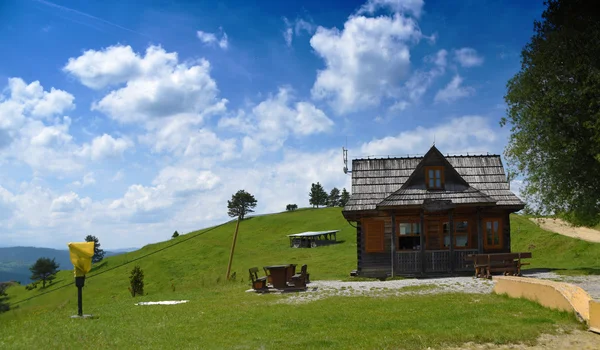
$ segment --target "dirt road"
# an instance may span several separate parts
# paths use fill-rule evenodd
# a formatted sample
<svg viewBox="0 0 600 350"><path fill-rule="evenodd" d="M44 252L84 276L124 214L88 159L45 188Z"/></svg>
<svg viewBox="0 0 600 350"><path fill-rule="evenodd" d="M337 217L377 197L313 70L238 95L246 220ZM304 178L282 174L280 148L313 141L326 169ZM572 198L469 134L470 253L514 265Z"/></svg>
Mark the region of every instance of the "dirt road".
<svg viewBox="0 0 600 350"><path fill-rule="evenodd" d="M545 230L555 232L559 234L587 241L596 243L600 243L600 231L594 229L583 227L576 227L572 226L565 222L559 219L545 218L531 218L530 220L540 225L541 228Z"/></svg>

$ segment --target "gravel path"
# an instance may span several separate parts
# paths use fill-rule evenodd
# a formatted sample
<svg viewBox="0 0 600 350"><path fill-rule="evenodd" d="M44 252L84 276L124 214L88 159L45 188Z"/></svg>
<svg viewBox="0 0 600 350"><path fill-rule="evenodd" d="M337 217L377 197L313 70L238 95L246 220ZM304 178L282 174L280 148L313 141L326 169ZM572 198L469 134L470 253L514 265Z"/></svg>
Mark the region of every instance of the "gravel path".
<svg viewBox="0 0 600 350"><path fill-rule="evenodd" d="M471 277L452 277L450 278L412 279L385 281L348 282L336 281L314 281L308 285L308 291L305 293L295 293L287 298L280 300L283 303L304 303L335 296L364 296L381 297L405 295L425 294L429 294L453 292L486 294L491 293L495 282L490 280L478 279Z"/></svg>
<svg viewBox="0 0 600 350"><path fill-rule="evenodd" d="M524 269L523 273L524 277L530 277L542 279L547 279L560 282L564 282L573 284L578 286L585 290L592 298L596 300L600 300L600 275L572 276L560 275L550 271L546 272L530 272Z"/></svg>
<svg viewBox="0 0 600 350"><path fill-rule="evenodd" d="M314 281L308 285L308 291L304 293L294 293L278 302L283 303L304 303L335 296L362 296L383 297L405 295L415 295L445 293L451 292L487 294L491 293L495 282L493 280L479 279L471 277L450 277L447 278L409 279L386 281L360 281L354 282L332 281ZM592 298L600 301L600 276L569 276L559 275L553 272L524 271L524 277L537 278L569 283L579 286L589 293Z"/></svg>

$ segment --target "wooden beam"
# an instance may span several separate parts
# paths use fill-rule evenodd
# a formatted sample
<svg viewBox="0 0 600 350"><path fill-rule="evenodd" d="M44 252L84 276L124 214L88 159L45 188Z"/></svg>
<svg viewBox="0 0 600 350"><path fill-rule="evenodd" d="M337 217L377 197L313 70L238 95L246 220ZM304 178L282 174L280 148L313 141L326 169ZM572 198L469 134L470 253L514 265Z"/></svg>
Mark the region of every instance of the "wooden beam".
<svg viewBox="0 0 600 350"><path fill-rule="evenodd" d="M395 214L393 211L391 214L391 222L392 226L391 231L391 277L393 278L395 275L395 261L397 260L396 253L395 245L396 229L396 219Z"/></svg>
<svg viewBox="0 0 600 350"><path fill-rule="evenodd" d="M450 237L449 248L449 264L450 272L453 273L454 271L454 210L450 210L449 213L449 233Z"/></svg>
<svg viewBox="0 0 600 350"><path fill-rule="evenodd" d="M476 213L477 219L477 227L478 247L478 253L481 254L483 253L483 235L482 228L481 211L481 207L477 207L477 215Z"/></svg>
<svg viewBox="0 0 600 350"><path fill-rule="evenodd" d="M420 226L421 224L420 231L420 263L421 273L425 275L425 224L424 211L422 208L420 211Z"/></svg>

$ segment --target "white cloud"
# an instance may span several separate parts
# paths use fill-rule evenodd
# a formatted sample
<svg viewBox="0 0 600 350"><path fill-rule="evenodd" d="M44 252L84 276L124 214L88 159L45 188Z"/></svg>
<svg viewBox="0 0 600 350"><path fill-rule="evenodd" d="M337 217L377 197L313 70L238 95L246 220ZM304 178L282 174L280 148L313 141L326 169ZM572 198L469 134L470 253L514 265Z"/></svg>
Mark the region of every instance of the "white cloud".
<svg viewBox="0 0 600 350"><path fill-rule="evenodd" d="M28 165L35 171L45 171L61 173L69 173L80 169L82 165L73 153L77 146L73 143L73 138L69 133L71 120L68 116L59 117L62 113L74 107L72 95L64 91L52 88L46 92L38 81L27 84L21 78L9 78L7 87L0 94L0 160L14 160Z"/></svg>
<svg viewBox="0 0 600 350"><path fill-rule="evenodd" d="M85 187L90 186L96 183L95 177L93 172L89 172L84 175L82 180L80 181L76 181L72 184L78 187Z"/></svg>
<svg viewBox="0 0 600 350"><path fill-rule="evenodd" d="M409 44L418 42L423 36L414 19L395 14L392 18L383 16L372 18L361 16L352 16L345 22L343 30L318 27L316 33L310 40L311 45L315 51L325 62L326 69L318 71L316 80L311 91L313 98L328 101L337 114L342 114L378 105L383 98L398 97L400 84L409 76L410 58Z"/></svg>
<svg viewBox="0 0 600 350"><path fill-rule="evenodd" d="M111 182L116 182L122 180L124 178L124 174L125 175L123 170L120 170L115 173L115 175L111 178Z"/></svg>
<svg viewBox="0 0 600 350"><path fill-rule="evenodd" d="M50 209L51 212L69 213L77 210L81 210L91 203L91 199L87 198L80 198L74 191L69 193L61 196L54 199L51 204Z"/></svg>
<svg viewBox="0 0 600 350"><path fill-rule="evenodd" d="M100 89L108 86L122 83L132 78L141 74L146 69L151 68L146 65L143 65L140 58L135 54L130 46L115 45L100 51L92 50L87 50L80 56L76 58L69 58L68 62L63 69L65 71L71 74L86 86L95 89Z"/></svg>
<svg viewBox="0 0 600 350"><path fill-rule="evenodd" d="M484 58L478 55L476 50L472 48L462 48L454 51L454 57L455 61L459 63L463 67L470 67L479 66L483 64Z"/></svg>
<svg viewBox="0 0 600 350"><path fill-rule="evenodd" d="M401 156L409 154L423 154L429 149L435 140L436 147L445 153L478 152L494 151L498 140L497 133L490 125L490 120L479 116L465 116L452 119L446 123L429 128L419 127L412 130L402 132L396 136L390 136L379 139L375 139L362 145L359 152L360 156Z"/></svg>
<svg viewBox="0 0 600 350"><path fill-rule="evenodd" d="M449 103L457 100L461 98L467 97L473 95L476 91L471 87L461 86L463 79L457 74L448 85L436 93L434 100L436 103L440 102L444 102Z"/></svg>
<svg viewBox="0 0 600 350"><path fill-rule="evenodd" d="M369 0L359 9L358 14L368 13L373 14L379 9L390 10L394 12L404 12L409 13L413 15L418 18L421 14L424 4L424 0Z"/></svg>
<svg viewBox="0 0 600 350"><path fill-rule="evenodd" d="M227 49L228 47L228 37L226 33L222 32L222 28L221 30L222 34L220 39L218 39L216 34L199 30L197 32L197 36L199 40L203 43L207 45L213 45L218 44L218 46L222 49Z"/></svg>
<svg viewBox="0 0 600 350"><path fill-rule="evenodd" d="M21 78L8 78L8 89L10 92L10 101L14 102L21 106L21 113L26 113L32 117L49 117L63 113L74 108L74 96L65 91L56 89L52 87L50 92L44 90L39 81L35 81L27 85Z"/></svg>
<svg viewBox="0 0 600 350"><path fill-rule="evenodd" d="M143 122L158 118L184 113L196 113L200 115L210 112L215 108L223 109L226 100L217 100L218 89L215 82L210 76L210 63L203 59L198 60L196 65L177 64L176 54L168 53L158 47L149 47L142 62L156 66L157 70L128 80L125 87L111 92L100 101L93 104L92 109L103 112L112 118L124 123ZM160 61L161 65L152 64L151 61ZM172 55L176 59L169 59Z"/></svg>
<svg viewBox="0 0 600 350"><path fill-rule="evenodd" d="M434 55L430 56L426 56L424 59L425 62L430 62L434 63L437 67L445 68L447 64L447 57L448 53L446 49L441 49Z"/></svg>
<svg viewBox="0 0 600 350"><path fill-rule="evenodd" d="M285 29L283 33L284 38L288 47L291 47L294 35L299 36L304 32L309 34L313 34L315 30L315 25L310 22L300 18L298 18L294 21L290 21L285 17L283 18L285 25Z"/></svg>
<svg viewBox="0 0 600 350"><path fill-rule="evenodd" d="M334 123L324 112L308 102L296 102L292 92L289 88L281 87L277 95L269 97L252 108L251 114L241 111L234 117L221 118L218 125L222 129L230 129L249 135L243 142L244 149L255 151L259 148L258 144L262 144L273 149L278 149L290 135L301 137L330 131Z"/></svg>
<svg viewBox="0 0 600 350"><path fill-rule="evenodd" d="M179 155L193 151L193 147L202 141L198 139L198 132L207 116L225 112L227 100L218 98L219 91L216 83L210 75L210 63L204 59L180 63L176 52L167 52L159 46L149 46L144 56L133 52L130 47L113 46L97 52L91 50L81 57L69 60L78 63L79 70L85 72L94 68L84 66L87 55L95 58L94 64L102 66L101 60L111 60L113 52L131 52L133 65L132 74L118 74L118 80L109 70L87 77L81 82L89 86L104 86L111 82L125 82L125 86L114 90L92 105L92 109L103 112L111 118L122 123L137 124L146 130L146 134L139 136L140 142L150 146L156 152L175 152ZM108 153L120 153L131 145L125 140L103 140L106 152L99 152L98 156ZM199 36L211 42L211 36L204 32ZM84 148L81 152L95 154L92 148ZM226 45L226 34L222 33L225 41L219 44ZM232 144L230 140L225 140L221 143Z"/></svg>
<svg viewBox="0 0 600 350"><path fill-rule="evenodd" d="M79 155L95 161L113 157L117 157L123 154L127 149L132 147L133 143L129 139L123 138L114 138L106 133L101 136L95 137L90 144L84 144L78 152Z"/></svg>
<svg viewBox="0 0 600 350"><path fill-rule="evenodd" d="M525 186L525 184L523 180L519 179L514 179L510 181L510 190L521 199L524 199L524 197L521 193Z"/></svg>

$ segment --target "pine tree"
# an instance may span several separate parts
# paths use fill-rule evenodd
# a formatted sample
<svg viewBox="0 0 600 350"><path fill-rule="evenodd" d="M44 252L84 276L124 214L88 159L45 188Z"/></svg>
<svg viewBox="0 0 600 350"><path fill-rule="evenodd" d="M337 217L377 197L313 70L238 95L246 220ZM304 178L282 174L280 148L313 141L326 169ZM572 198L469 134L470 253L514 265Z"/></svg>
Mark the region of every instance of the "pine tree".
<svg viewBox="0 0 600 350"><path fill-rule="evenodd" d="M43 284L42 288L45 288L46 282L51 281L55 278L56 273L58 272L59 264L55 262L55 259L45 258L44 257L38 259L29 269L32 273L31 280L35 281L39 281L41 280Z"/></svg>
<svg viewBox="0 0 600 350"><path fill-rule="evenodd" d="M100 248L101 244L99 243L99 239L95 236L89 235L85 237L85 241L88 242L94 242L94 254L92 258L92 263L97 263L103 260L105 254L104 250Z"/></svg>
<svg viewBox="0 0 600 350"><path fill-rule="evenodd" d="M312 207L317 207L317 208L321 205L326 205L328 196L322 186L318 181L316 184L311 184L311 190L309 194L309 203L314 206Z"/></svg>
<svg viewBox="0 0 600 350"><path fill-rule="evenodd" d="M340 206L345 207L348 202L350 198L350 196L349 191L348 193L344 187L341 194L340 205Z"/></svg>
<svg viewBox="0 0 600 350"><path fill-rule="evenodd" d="M331 191L328 197L327 204L329 207L333 207L341 205L340 204L340 192L338 188L334 187Z"/></svg>
<svg viewBox="0 0 600 350"><path fill-rule="evenodd" d="M254 212L253 208L255 208L257 204L257 201L254 196L244 190L240 190L232 196L231 201L228 201L228 215L231 217L239 217L240 220L243 220L247 213Z"/></svg>
<svg viewBox="0 0 600 350"><path fill-rule="evenodd" d="M137 295L143 295L144 289L144 275L143 271L140 267L136 265L132 270L129 279L130 283L130 287L129 289L133 297Z"/></svg>

